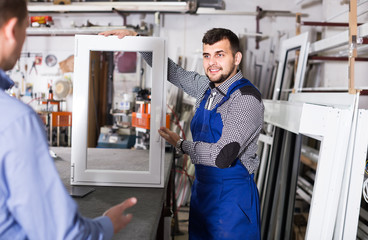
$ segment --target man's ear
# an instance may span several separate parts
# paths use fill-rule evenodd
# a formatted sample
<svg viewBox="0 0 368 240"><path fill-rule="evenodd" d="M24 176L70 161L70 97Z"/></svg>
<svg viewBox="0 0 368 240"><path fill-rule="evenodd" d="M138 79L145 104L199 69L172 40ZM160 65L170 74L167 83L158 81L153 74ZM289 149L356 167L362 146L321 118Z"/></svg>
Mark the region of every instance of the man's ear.
<svg viewBox="0 0 368 240"><path fill-rule="evenodd" d="M235 55L235 65L239 65L242 59L242 53L241 52L237 52Z"/></svg>
<svg viewBox="0 0 368 240"><path fill-rule="evenodd" d="M3 33L5 38L9 41L15 41L16 39L15 34L16 26L18 22L18 19L14 17L13 17L6 22L3 27Z"/></svg>

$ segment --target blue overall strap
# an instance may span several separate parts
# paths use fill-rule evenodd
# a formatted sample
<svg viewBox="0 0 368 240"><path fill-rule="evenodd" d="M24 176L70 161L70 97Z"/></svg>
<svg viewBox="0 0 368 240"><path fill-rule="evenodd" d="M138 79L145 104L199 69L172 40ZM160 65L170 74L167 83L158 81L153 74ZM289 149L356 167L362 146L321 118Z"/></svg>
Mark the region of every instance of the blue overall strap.
<svg viewBox="0 0 368 240"><path fill-rule="evenodd" d="M248 79L243 78L233 83L229 88L227 92L226 97L225 95L219 104L218 102L218 106L220 106L226 101L229 99L232 93L239 89L252 89L251 91L247 91L251 94L256 96L256 95L260 96L260 94L258 90ZM258 92L259 94L256 93Z"/></svg>
<svg viewBox="0 0 368 240"><path fill-rule="evenodd" d="M192 136L194 141L200 141L209 143L213 143L217 142L220 138L222 133L223 124L221 116L217 111L217 108L221 106L223 103L229 99L232 93L239 89L243 92L243 88L247 93L255 93L254 95L260 96L259 92L249 80L243 78L233 83L229 88L226 94L221 101L217 104L213 110L209 110L205 109L205 105L210 94L211 90L210 88L206 91L204 96L191 122L190 129L191 127Z"/></svg>
<svg viewBox="0 0 368 240"><path fill-rule="evenodd" d="M209 138L207 137L211 135L209 132L211 130L208 124L204 124L204 123L208 123L210 120L210 111L206 109L205 110L205 105L209 96L211 92L211 91L210 87L205 93L205 94L201 102L199 107L198 107L194 116L191 122L190 126L192 134L193 141L214 142L214 139L207 139Z"/></svg>

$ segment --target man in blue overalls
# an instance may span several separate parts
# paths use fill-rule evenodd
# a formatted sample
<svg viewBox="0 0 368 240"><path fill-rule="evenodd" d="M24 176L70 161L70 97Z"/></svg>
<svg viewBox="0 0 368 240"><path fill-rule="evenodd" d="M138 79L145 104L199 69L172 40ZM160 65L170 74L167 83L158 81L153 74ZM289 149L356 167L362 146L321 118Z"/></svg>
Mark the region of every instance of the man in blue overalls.
<svg viewBox="0 0 368 240"><path fill-rule="evenodd" d="M242 57L237 36L229 30L216 28L208 31L203 38L203 65L207 76L200 76L196 73L187 72L179 68L173 68L169 62L169 81L180 87L190 95L196 97L197 101L196 111L191 123L193 142L180 139L177 134L163 127L159 131L160 135L182 152L190 155L192 161L195 165L195 180L193 185L190 206L189 235L191 239L260 239L260 219L258 191L253 179L254 173L260 163L256 154L258 137L262 126L264 109L260 94L250 81L243 78L242 73L236 69L241 61Z"/></svg>
<svg viewBox="0 0 368 240"><path fill-rule="evenodd" d="M198 239L206 240L213 239L260 239L260 215L258 191L253 178L259 164L259 160L256 154L258 137L262 127L264 109L259 91L237 70L242 58L239 46L239 39L233 32L227 29L216 28L208 31L203 38L203 64L206 76L185 70L176 64L169 58L168 63L168 80L175 85L197 99L196 104L196 112L191 124L193 141L182 140L179 135L164 127L159 130L160 135L179 150L190 156L191 160L195 165L195 177L190 204L189 238L193 240ZM138 34L130 30L112 30L100 34L105 36L116 35L120 38L127 36L134 36ZM142 53L145 60L150 64L152 55L148 53Z"/></svg>

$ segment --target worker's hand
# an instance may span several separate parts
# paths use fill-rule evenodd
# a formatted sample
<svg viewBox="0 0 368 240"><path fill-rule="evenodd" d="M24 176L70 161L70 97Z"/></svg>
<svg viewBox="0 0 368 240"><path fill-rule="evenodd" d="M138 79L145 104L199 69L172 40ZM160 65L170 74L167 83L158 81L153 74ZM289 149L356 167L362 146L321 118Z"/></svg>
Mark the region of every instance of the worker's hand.
<svg viewBox="0 0 368 240"><path fill-rule="evenodd" d="M101 35L108 36L112 35L114 36L118 36L119 39L121 39L126 36L136 36L137 34L138 33L132 30L126 29L120 29L118 30L111 30L102 32L97 35Z"/></svg>
<svg viewBox="0 0 368 240"><path fill-rule="evenodd" d="M114 229L114 234L118 233L121 229L122 229L130 222L132 218L132 214L129 214L125 215L124 212L127 208L134 206L137 202L137 198L132 197L132 198L127 199L123 202L112 207L106 211L103 215L109 217L113 225Z"/></svg>
<svg viewBox="0 0 368 240"><path fill-rule="evenodd" d="M175 147L177 142L180 138L180 136L176 133L172 131L171 131L165 127L160 127L160 130L159 128L158 132L162 138L163 137L168 142Z"/></svg>

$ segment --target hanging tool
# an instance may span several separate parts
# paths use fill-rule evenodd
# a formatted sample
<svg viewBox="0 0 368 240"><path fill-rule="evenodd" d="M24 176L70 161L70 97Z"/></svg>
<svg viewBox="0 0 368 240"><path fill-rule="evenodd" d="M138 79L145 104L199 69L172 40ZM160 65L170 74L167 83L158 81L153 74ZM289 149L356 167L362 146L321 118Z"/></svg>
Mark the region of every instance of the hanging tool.
<svg viewBox="0 0 368 240"><path fill-rule="evenodd" d="M30 69L29 73L30 75L33 69L34 69L36 73L37 76L38 73L36 67L36 61L33 61L31 69Z"/></svg>
<svg viewBox="0 0 368 240"><path fill-rule="evenodd" d="M29 73L30 75L33 69L34 69L36 73L37 76L38 72L36 66L37 65L41 65L42 61L42 56L35 56L35 58L32 64L32 66Z"/></svg>
<svg viewBox="0 0 368 240"><path fill-rule="evenodd" d="M28 69L28 65L26 63L24 66L24 67L25 70L23 75L23 71L22 74L21 89L21 94L24 94L25 92L25 76L24 74L26 74Z"/></svg>

